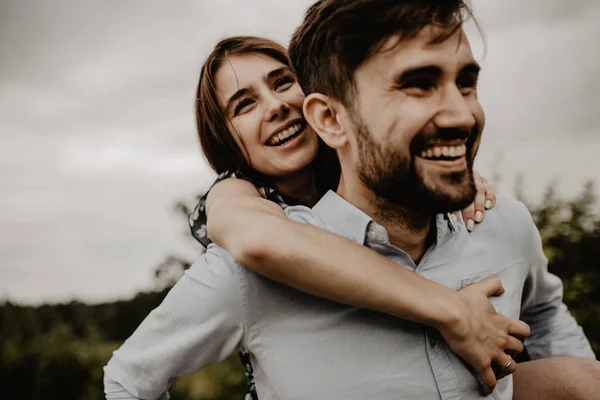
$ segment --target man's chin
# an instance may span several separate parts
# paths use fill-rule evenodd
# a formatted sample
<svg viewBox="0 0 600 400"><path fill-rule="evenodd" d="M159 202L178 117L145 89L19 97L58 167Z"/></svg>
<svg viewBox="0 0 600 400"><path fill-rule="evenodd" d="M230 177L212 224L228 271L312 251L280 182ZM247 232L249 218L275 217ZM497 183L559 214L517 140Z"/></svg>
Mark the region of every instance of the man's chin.
<svg viewBox="0 0 600 400"><path fill-rule="evenodd" d="M419 213L432 215L460 210L465 208L474 201L476 191L472 171L469 167L455 171L440 171L436 169L422 168L417 165L412 166L416 168L403 167L398 163L387 170L381 168L379 173L375 174L367 168L361 168L360 178L368 189L377 197L390 205L396 205Z"/></svg>
<svg viewBox="0 0 600 400"><path fill-rule="evenodd" d="M434 193L430 193L421 197L421 201L417 204L415 204L416 211L433 215L443 213L445 213L463 210L474 201L474 197L455 197L451 195L438 192Z"/></svg>
<svg viewBox="0 0 600 400"><path fill-rule="evenodd" d="M442 213L460 211L464 209L472 203L474 202L475 196L464 197L455 198L448 196L441 203L440 201L440 206L437 213Z"/></svg>
<svg viewBox="0 0 600 400"><path fill-rule="evenodd" d="M459 174L453 177L448 177L435 185L424 185L422 194L423 206L427 208L429 212L435 214L439 213L452 212L462 210L471 204L475 200L476 192L476 188L472 176L468 172L465 174Z"/></svg>

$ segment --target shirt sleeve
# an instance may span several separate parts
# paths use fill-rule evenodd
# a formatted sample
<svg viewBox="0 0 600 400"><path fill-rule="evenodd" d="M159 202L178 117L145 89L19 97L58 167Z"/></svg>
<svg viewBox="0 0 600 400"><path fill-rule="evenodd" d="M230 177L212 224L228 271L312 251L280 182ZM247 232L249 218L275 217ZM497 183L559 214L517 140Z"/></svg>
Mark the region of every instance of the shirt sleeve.
<svg viewBox="0 0 600 400"><path fill-rule="evenodd" d="M186 273L168 294L160 306L153 310L132 335L113 355L104 369L104 386L107 399L168 399L167 391L170 380L174 377L192 373L208 363L221 361L242 347L243 327L242 297L240 284L241 272L233 257L219 246L211 245L206 252Z"/></svg>
<svg viewBox="0 0 600 400"><path fill-rule="evenodd" d="M531 334L524 342L531 359L536 359L559 356L581 356L596 359L586 336L563 302L563 286L560 278L548 272L548 261L544 254L540 234L531 220L531 234L533 238L530 265L531 269L526 280L522 301L521 319L531 327Z"/></svg>

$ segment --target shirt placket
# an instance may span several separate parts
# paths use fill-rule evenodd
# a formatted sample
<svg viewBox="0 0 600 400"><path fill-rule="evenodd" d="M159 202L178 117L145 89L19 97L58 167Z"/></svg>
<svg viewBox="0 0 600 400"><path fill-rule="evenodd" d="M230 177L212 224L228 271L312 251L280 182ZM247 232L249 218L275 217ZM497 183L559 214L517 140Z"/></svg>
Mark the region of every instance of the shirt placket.
<svg viewBox="0 0 600 400"><path fill-rule="evenodd" d="M425 338L427 354L441 399L444 400L461 400L461 396L460 383L447 353L444 340L438 331L432 328L427 328L425 332ZM373 223L369 227L367 233L367 241L371 247L381 252L386 250L389 252L392 248L402 255L404 255L405 263L416 271L426 268L431 255L435 250L435 248L447 239L446 235L455 231L454 227L447 217L438 216L436 225L437 231L436 242L427 249L419 265L415 265L405 252L390 245L387 233L384 228Z"/></svg>
<svg viewBox="0 0 600 400"><path fill-rule="evenodd" d="M443 339L439 333L434 328L427 328L425 335L427 352L428 357L439 392L442 400L458 400L462 399L459 380L450 361L448 354L444 348L445 347Z"/></svg>
<svg viewBox="0 0 600 400"><path fill-rule="evenodd" d="M447 351L447 347L443 338L437 330L427 327L425 335L427 353L436 383L442 400L458 400L462 399L460 387L460 382L454 370ZM427 250L422 259L422 262L418 265L417 270L422 269L426 269L432 253L448 238L447 235L455 232L455 228L450 219L447 215L443 216L439 215L436 219L436 242Z"/></svg>

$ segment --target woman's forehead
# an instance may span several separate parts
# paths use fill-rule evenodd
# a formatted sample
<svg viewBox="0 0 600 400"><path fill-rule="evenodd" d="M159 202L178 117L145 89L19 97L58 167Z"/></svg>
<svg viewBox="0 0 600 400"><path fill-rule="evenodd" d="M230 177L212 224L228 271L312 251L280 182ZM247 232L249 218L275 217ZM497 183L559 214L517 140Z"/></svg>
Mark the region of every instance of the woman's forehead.
<svg viewBox="0 0 600 400"><path fill-rule="evenodd" d="M221 103L230 98L234 93L243 88L250 89L254 86L264 82L269 73L273 71L287 66L279 61L267 55L259 53L245 53L230 56L225 59L216 74L215 81Z"/></svg>

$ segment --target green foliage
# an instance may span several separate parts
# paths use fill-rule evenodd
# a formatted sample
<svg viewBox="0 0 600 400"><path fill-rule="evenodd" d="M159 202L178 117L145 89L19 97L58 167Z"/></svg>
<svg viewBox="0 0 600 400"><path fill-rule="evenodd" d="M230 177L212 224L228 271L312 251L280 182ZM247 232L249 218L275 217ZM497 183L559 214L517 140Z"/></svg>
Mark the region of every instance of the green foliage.
<svg viewBox="0 0 600 400"><path fill-rule="evenodd" d="M588 182L579 195L570 200L560 199L556 194L556 185L549 186L540 205L529 204L525 201L542 236L545 253L549 260L549 270L561 278L564 285L564 300L590 340L596 355L600 358L600 293L600 271L598 267L600 259L600 217L597 213L597 200L592 182Z"/></svg>
<svg viewBox="0 0 600 400"><path fill-rule="evenodd" d="M130 335L150 311L160 304L168 290L157 292L141 293L131 300L97 305L85 305L77 302L36 307L22 306L8 303L0 304L0 399L65 400L74 399L97 400L104 399L102 367L107 363L113 351ZM175 379L172 384L171 396L173 400L195 399L202 400L219 400L242 399L245 388L245 374L236 355L221 363L205 367L196 374Z"/></svg>
<svg viewBox="0 0 600 400"><path fill-rule="evenodd" d="M99 400L104 398L102 387L103 367L115 349L128 337L151 310L160 304L168 290L140 294L130 300L96 305L88 305L76 302L36 307L20 306L8 302L0 305L0 399L34 400L73 399ZM600 256L600 218L591 182L574 199L566 200L557 197L554 185L550 186L541 203L533 204L524 198L542 235L550 271L561 277L565 288L565 302L584 329L597 355L600 356L600 279L600 271L597 267ZM245 389L245 378L241 364L235 355L221 363L207 366L196 374L175 379L171 387L172 400L196 399L201 400L242 400ZM187 260L170 255L156 270L156 282L166 285L190 265Z"/></svg>

